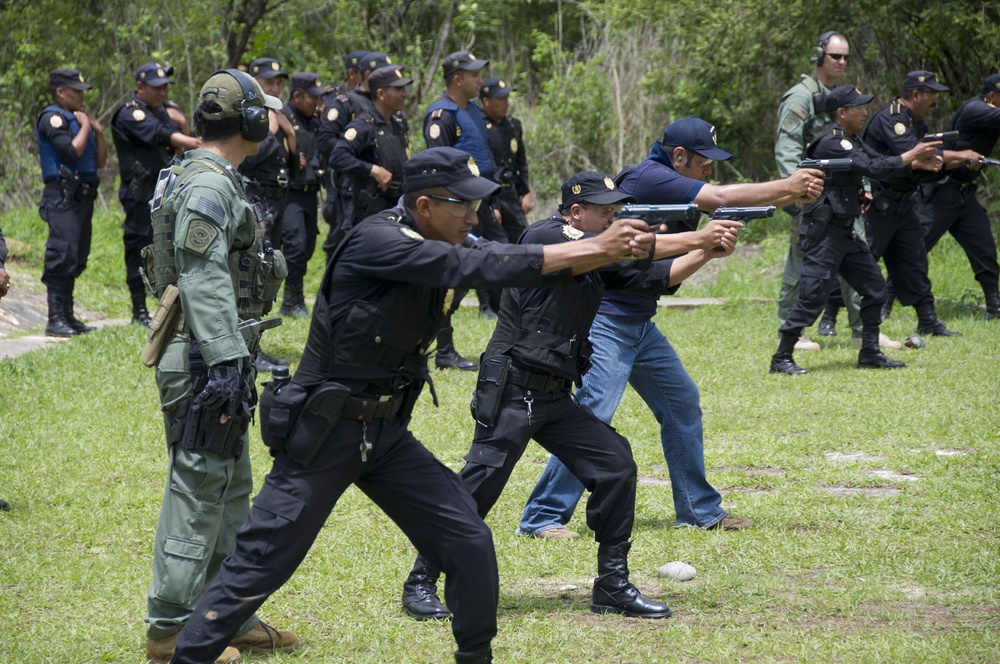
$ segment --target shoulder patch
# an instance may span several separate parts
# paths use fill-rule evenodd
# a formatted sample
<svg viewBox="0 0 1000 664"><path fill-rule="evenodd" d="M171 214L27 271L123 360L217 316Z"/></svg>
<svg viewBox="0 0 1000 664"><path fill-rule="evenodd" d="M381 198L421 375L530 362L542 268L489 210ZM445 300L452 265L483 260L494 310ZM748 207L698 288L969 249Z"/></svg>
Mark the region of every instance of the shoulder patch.
<svg viewBox="0 0 1000 664"><path fill-rule="evenodd" d="M191 209L202 215L217 226L222 227L225 222L225 212L220 204L203 197L198 199L195 205Z"/></svg>
<svg viewBox="0 0 1000 664"><path fill-rule="evenodd" d="M357 136L357 131L354 127L350 127L345 131L344 136L345 140L349 141L353 141Z"/></svg>
<svg viewBox="0 0 1000 664"><path fill-rule="evenodd" d="M893 129L895 134L901 136L906 134L907 130L906 126L901 122L896 122Z"/></svg>
<svg viewBox="0 0 1000 664"><path fill-rule="evenodd" d="M143 110L136 107L132 112L132 117L134 121L139 122L143 121L146 116Z"/></svg>
<svg viewBox="0 0 1000 664"><path fill-rule="evenodd" d="M517 154L519 147L518 139L515 137L510 139L510 150L513 154Z"/></svg>
<svg viewBox="0 0 1000 664"><path fill-rule="evenodd" d="M835 137L839 137L846 136L845 130L839 127L831 127L831 134Z"/></svg>
<svg viewBox="0 0 1000 664"><path fill-rule="evenodd" d="M57 129L62 127L64 122L62 117L59 113L54 113L49 117L49 122L50 126Z"/></svg>
<svg viewBox="0 0 1000 664"><path fill-rule="evenodd" d="M563 236L570 240L576 240L580 239L584 236L584 232L568 224L565 224L562 228L562 232Z"/></svg>
<svg viewBox="0 0 1000 664"><path fill-rule="evenodd" d="M340 94L336 96L336 101L341 102L339 103L347 105L350 101L350 98L346 95L344 94Z"/></svg>
<svg viewBox="0 0 1000 664"><path fill-rule="evenodd" d="M339 111L336 107L331 107L327 112L326 120L331 122L336 120L339 116Z"/></svg>
<svg viewBox="0 0 1000 664"><path fill-rule="evenodd" d="M793 104L789 106L789 111L797 116L804 121L808 119L808 111L803 107L797 104Z"/></svg>
<svg viewBox="0 0 1000 664"><path fill-rule="evenodd" d="M441 118L443 114L443 109L439 108L437 109L436 109L431 113L431 117L433 120L437 120Z"/></svg>
<svg viewBox="0 0 1000 664"><path fill-rule="evenodd" d="M432 123L428 129L428 134L431 139L435 139L439 138L441 134L441 130L440 126L436 123Z"/></svg>
<svg viewBox="0 0 1000 664"><path fill-rule="evenodd" d="M184 242L183 248L199 255L205 255L220 232L218 228L210 223L202 219L195 219L190 222Z"/></svg>
<svg viewBox="0 0 1000 664"><path fill-rule="evenodd" d="M846 138L840 140L840 145L844 150L851 151L854 149L853 143Z"/></svg>
<svg viewBox="0 0 1000 664"><path fill-rule="evenodd" d="M405 225L400 225L399 228L401 233L405 236L412 239L419 240L424 240L424 237L417 232Z"/></svg>

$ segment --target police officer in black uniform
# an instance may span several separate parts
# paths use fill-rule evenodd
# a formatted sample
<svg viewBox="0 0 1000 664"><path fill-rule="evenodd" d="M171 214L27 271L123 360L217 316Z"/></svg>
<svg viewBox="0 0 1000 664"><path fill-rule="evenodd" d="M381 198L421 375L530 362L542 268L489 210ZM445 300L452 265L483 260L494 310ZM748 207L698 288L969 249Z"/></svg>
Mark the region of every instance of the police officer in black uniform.
<svg viewBox="0 0 1000 664"><path fill-rule="evenodd" d="M1000 138L1000 72L985 78L981 94L965 101L954 115L948 125L946 130L961 132L957 139L949 143L949 147L957 153L957 159L944 165L949 177L920 187L918 211L924 223L926 248L930 251L946 231L950 232L966 253L975 276L984 291L987 319L1000 320L1000 295L998 289L999 270L996 243L986 211L977 199L976 192L979 181L980 159L991 154Z"/></svg>
<svg viewBox="0 0 1000 664"><path fill-rule="evenodd" d="M185 150L200 147L200 139L186 135L180 125L172 118L166 106L173 68L147 62L135 71L136 90L131 99L115 112L112 119L112 135L118 156L121 185L118 195L124 209L123 238L125 252L126 280L132 299L132 321L148 326L150 320L146 305L146 293L140 274L142 248L152 243L149 203L159 171L168 165L174 155Z"/></svg>
<svg viewBox="0 0 1000 664"><path fill-rule="evenodd" d="M961 336L949 330L937 316L928 271L927 255L920 222L914 211L914 192L920 182L938 179L933 171L911 170L880 177L872 183L874 199L866 214L871 233L870 246L876 259L883 259L899 300L904 306L915 306L918 318L918 333L939 336ZM927 120L936 105L938 93L950 90L937 82L935 74L925 71L914 71L906 75L900 96L876 112L864 132L864 143L881 155L900 155L914 147L928 131ZM949 156L945 153L936 160L939 165Z"/></svg>
<svg viewBox="0 0 1000 664"><path fill-rule="evenodd" d="M455 288L478 282L525 287L560 282L629 254L644 259L652 239L638 223L619 220L601 236L555 246L476 244L468 237L480 201L495 192L497 185L478 176L476 162L466 153L450 148L428 149L407 162L404 171L404 207L384 211L352 229L325 270L301 363L292 381L270 386L261 397L262 432L275 460L229 555L180 634L173 664L211 661L226 645L241 624L289 578L306 554L340 496L354 483L397 524L423 556L447 574L445 594L454 614L452 628L459 650L454 654L457 662L492 662L490 645L497 629L498 576L491 534L458 477L437 460L408 430L410 413L424 382L430 379L425 355Z"/></svg>
<svg viewBox="0 0 1000 664"><path fill-rule="evenodd" d="M291 77L289 101L282 110L290 121L296 135L298 154L289 160L289 176L282 222L282 250L289 266L280 313L295 318L307 317L303 288L303 281L308 261L314 252L317 233L317 208L321 169L316 134L320 123L314 116L321 96L327 92L316 73L298 72Z"/></svg>
<svg viewBox="0 0 1000 664"><path fill-rule="evenodd" d="M778 349L771 361L770 373L802 374L808 372L793 361L792 351L804 328L812 325L825 305L838 273L861 295L862 344L857 363L858 368L901 368L906 364L887 358L879 348L879 333L882 305L885 299L885 281L868 245L853 233L854 222L868 202L863 195L863 177L882 178L905 175L915 168L935 169L937 148L933 143L918 143L899 156L881 156L862 142L858 136L869 117L864 105L874 99L872 95L862 94L854 85L842 85L827 93L825 110L833 120L832 125L820 133L805 150L805 157L815 159L851 159L850 170L826 172L823 194L818 200L804 207L802 224L799 230L803 259L799 295L786 320L779 329L781 338Z"/></svg>
<svg viewBox="0 0 1000 664"><path fill-rule="evenodd" d="M403 76L401 66L389 65L371 72L368 82L374 101L374 108L364 111L347 126L343 136L334 149L329 163L331 168L351 176L352 180L354 218L350 223L351 228L369 216L395 206L402 192L403 165L409 157L408 124L402 113L407 96L407 87L413 80Z"/></svg>
<svg viewBox="0 0 1000 664"><path fill-rule="evenodd" d="M323 246L324 251L330 257L356 217L353 207L354 193L352 189L353 178L345 173L336 173L329 161L337 142L342 138L348 124L358 117L362 112L373 109L373 99L368 80L372 72L377 69L391 64L391 58L383 52L367 52L359 51L348 55L349 59L357 61L356 65L358 73L355 86L340 91L335 95L327 95L327 102L320 124L318 138L321 149L325 155L325 164L327 172L334 172L333 179L339 194L344 217L336 227L332 225Z"/></svg>
<svg viewBox="0 0 1000 664"><path fill-rule="evenodd" d="M523 131L520 120L508 114L509 96L514 89L502 78L489 78L483 82L479 94L483 118L488 134L489 145L497 167L497 178L502 187L497 197L502 226L510 242L516 242L528 225L526 215L532 208L532 197L529 184L529 175Z"/></svg>
<svg viewBox="0 0 1000 664"><path fill-rule="evenodd" d="M73 316L73 293L75 281L86 267L91 244L93 210L99 183L97 169L104 166L107 156L107 145L101 123L84 109L84 91L92 88L76 69L57 69L50 72L49 86L55 102L43 110L35 124L44 185L39 213L49 227L42 281L47 287L48 319L46 330L47 336L66 337L94 330Z"/></svg>

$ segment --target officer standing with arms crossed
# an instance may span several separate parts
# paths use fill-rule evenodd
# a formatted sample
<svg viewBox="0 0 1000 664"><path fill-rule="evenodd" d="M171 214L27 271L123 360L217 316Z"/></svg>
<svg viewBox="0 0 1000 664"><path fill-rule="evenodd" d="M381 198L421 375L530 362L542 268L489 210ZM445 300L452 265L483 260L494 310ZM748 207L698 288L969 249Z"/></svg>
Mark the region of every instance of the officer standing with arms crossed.
<svg viewBox="0 0 1000 664"><path fill-rule="evenodd" d="M298 72L291 77L291 91L289 101L282 110L291 123L296 135L298 154L290 159L290 170L282 222L282 247L288 266L288 271L280 313L284 316L303 318L308 316L303 290L303 281L308 262L314 252L317 233L317 207L320 184L320 164L316 136L318 121L314 116L320 98L326 91L316 74L309 72Z"/></svg>
<svg viewBox="0 0 1000 664"><path fill-rule="evenodd" d="M50 72L48 83L55 102L43 110L35 124L44 185L39 213L49 228L42 279L47 288L48 322L45 332L47 336L66 337L94 330L74 317L73 310L73 294L75 281L86 267L91 245L93 208L98 192L99 179L96 170L104 166L107 156L107 145L102 126L91 114L84 110L84 91L92 88L76 69L57 69Z"/></svg>
<svg viewBox="0 0 1000 664"><path fill-rule="evenodd" d="M815 321L828 297L833 277L839 274L861 295L861 314L863 322L862 344L857 363L857 368L902 368L905 364L888 358L881 352L878 341L882 307L885 297L885 281L868 245L853 233L854 222L862 213L863 177L876 178L915 168L937 169L936 158L937 143L919 143L900 156L880 156L865 145L858 136L867 122L868 114L864 106L874 98L861 92L852 85L843 85L826 94L825 109L834 122L807 147L806 157L813 159L848 159L852 161L848 170L827 172L823 194L817 201L805 206L799 244L804 254L798 299L779 330L780 340L778 349L771 361L770 373L800 374L808 372L794 362L792 355L795 344L803 329Z"/></svg>
<svg viewBox="0 0 1000 664"><path fill-rule="evenodd" d="M571 397L572 384L579 384L590 363L589 331L605 288L648 293L658 298L713 258L729 255L736 244L739 222L717 220L700 232L657 236L655 251L648 261L618 263L578 276L573 285L560 288L504 289L497 325L483 357L472 408L477 423L473 443L459 476L476 502L479 515L484 519L498 498L531 438L565 462L574 474L592 492L587 504L587 519L598 543L598 576L593 589L592 612L647 618L667 618L672 611L664 604L646 599L629 580L627 561L635 509L636 468L628 441ZM617 189L609 175L583 171L563 183L561 208L546 220L533 225L520 237L523 244L559 245L591 237L609 227L622 202L635 200ZM420 555L403 586L403 608L417 620L446 618L449 614L435 593L439 571ZM651 261L655 258L688 252L675 260Z"/></svg>
<svg viewBox="0 0 1000 664"><path fill-rule="evenodd" d="M136 90L131 99L114 113L111 124L113 141L118 155L121 184L118 195L124 209L123 238L125 253L126 279L132 301L132 322L148 326L150 321L146 305L146 295L140 272L142 248L153 242L149 206L158 172L169 164L174 154L201 146L201 139L186 135L179 124L173 119L165 106L173 68L147 62L135 71Z"/></svg>
<svg viewBox="0 0 1000 664"><path fill-rule="evenodd" d="M404 207L381 212L352 230L325 271L301 363L292 381L269 388L262 397L262 435L271 447L274 463L237 538L236 547L203 597L180 637L174 664L206 662L221 651L239 625L288 580L305 557L340 496L353 483L398 525L420 553L447 574L445 593L454 614L452 628L458 647L456 662L491 662L491 643L497 629L498 576L492 536L458 477L437 460L408 430L411 411L425 380L429 380L426 353L455 288L481 281L494 285L529 286L557 283L630 254L644 259L653 240L640 223L619 221L598 237L556 246L473 243L468 237L480 201L495 192L497 185L478 176L475 162L468 154L451 148L430 148L410 159L404 168Z"/></svg>
<svg viewBox="0 0 1000 664"><path fill-rule="evenodd" d="M378 69L371 73L368 82L374 101L373 109L364 111L347 126L344 135L334 148L329 165L338 172L350 175L352 180L354 218L348 227L353 227L369 216L395 206L402 192L403 166L409 156L410 151L407 134L408 126L402 113L407 96L407 87L413 80L402 75L402 67L390 65Z"/></svg>
<svg viewBox="0 0 1000 664"><path fill-rule="evenodd" d="M147 659L165 662L173 655L178 634L190 618L196 601L231 549L237 529L247 515L252 481L246 429L256 400L252 360L261 336L256 320L269 311L280 284L280 253L268 254L237 168L246 157L256 153L269 131L268 108L280 110L280 100L266 95L248 74L232 69L215 73L202 87L195 122L204 140L203 148L189 152L181 166L162 170L151 206L156 239L154 277L162 308L173 299L180 310L176 326L156 331L169 335L157 365L156 377L167 434L169 473L156 531L153 576L148 595ZM260 652L291 651L298 641L292 633L281 633L248 614L224 649L204 661L238 661L240 647Z"/></svg>
<svg viewBox="0 0 1000 664"><path fill-rule="evenodd" d="M958 131L960 136L948 145L955 151L969 151L965 159L953 163L945 180L921 186L918 196L918 213L924 225L926 246L928 253L946 232L950 232L965 252L984 293L987 319L1000 320L1000 295L998 289L999 270L996 243L986 211L976 197L980 166L979 159L992 153L1000 136L1000 72L985 77L981 94L965 101L952 118L947 127L947 131Z"/></svg>
<svg viewBox="0 0 1000 664"><path fill-rule="evenodd" d="M915 307L918 318L917 333L938 336L962 336L949 330L937 317L928 268L927 254L923 239L923 230L914 210L914 193L919 183L938 179L933 173L913 170L879 178L872 183L874 199L866 214L870 227L872 252L876 259L883 259L895 292L901 304ZM864 143L881 155L900 155L913 148L928 131L927 121L937 103L938 94L950 90L936 81L936 75L927 71L915 71L905 75L901 95L875 113L864 132ZM965 158L945 149L937 162L938 166L956 163Z"/></svg>
<svg viewBox="0 0 1000 664"><path fill-rule="evenodd" d="M507 82L499 78L490 78L483 82L479 93L483 119L487 129L490 148L496 164L501 189L497 197L502 226L510 242L515 243L528 225L526 214L532 210L532 197L529 184L529 172L526 157L526 151L521 123L517 118L509 115L509 95L513 90Z"/></svg>

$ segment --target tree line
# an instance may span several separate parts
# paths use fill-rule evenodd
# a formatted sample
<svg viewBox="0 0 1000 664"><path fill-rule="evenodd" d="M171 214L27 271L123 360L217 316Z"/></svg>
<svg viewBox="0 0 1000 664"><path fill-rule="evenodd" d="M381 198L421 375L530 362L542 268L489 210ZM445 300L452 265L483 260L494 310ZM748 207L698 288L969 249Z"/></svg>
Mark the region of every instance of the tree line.
<svg viewBox="0 0 1000 664"><path fill-rule="evenodd" d="M781 94L813 66L807 60L819 35L834 28L850 40L852 58L843 80L877 96L871 110L894 97L906 72L917 69L934 70L954 92L942 96L932 128L942 128L958 103L979 91L984 76L1000 70L1000 3L982 0L845 0L834 5L816 0L716 0L636 0L626 3L587 0L185 0L3 0L0 8L5 34L0 53L0 209L30 204L42 190L33 133L36 116L50 101L47 85L49 69L77 66L96 88L87 93L87 107L104 122L134 88L132 73L142 62L155 61L176 67L171 97L189 114L203 80L217 68L244 65L261 56L278 58L288 71L313 70L331 85L342 79L343 55L361 48L386 51L414 77L408 112L415 120L443 88L439 62L446 53L465 48L492 61L485 75L503 76L517 88L510 108L524 123L534 189L543 198L555 195L560 182L583 168L612 172L643 158L668 121L694 114L716 125L721 146L737 156L715 173L723 181L774 177L775 113ZM102 177L110 197L117 166L113 155ZM421 147L418 120L412 123L415 147Z"/></svg>

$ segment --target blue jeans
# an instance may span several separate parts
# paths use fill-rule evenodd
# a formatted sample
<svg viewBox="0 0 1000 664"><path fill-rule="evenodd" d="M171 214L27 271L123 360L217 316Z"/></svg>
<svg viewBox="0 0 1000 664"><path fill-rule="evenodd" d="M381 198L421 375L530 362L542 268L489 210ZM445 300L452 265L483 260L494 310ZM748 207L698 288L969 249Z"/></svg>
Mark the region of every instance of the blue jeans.
<svg viewBox="0 0 1000 664"><path fill-rule="evenodd" d="M592 365L576 395L581 405L590 408L599 419L610 424L628 382L653 412L661 427L661 442L671 481L677 526L708 527L722 520L728 514L721 506L721 496L707 480L704 461L702 419L699 391L666 338L650 320L637 321L628 318L598 314L591 328L590 339L593 346ZM538 481L525 507L520 525L521 534L533 535L568 523L584 490L583 484L553 455Z"/></svg>

